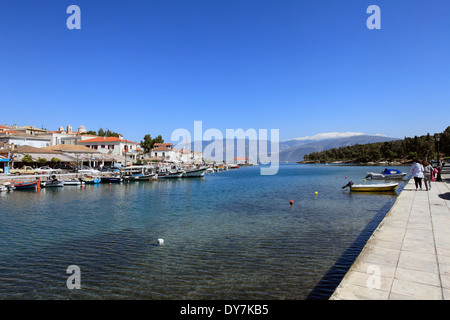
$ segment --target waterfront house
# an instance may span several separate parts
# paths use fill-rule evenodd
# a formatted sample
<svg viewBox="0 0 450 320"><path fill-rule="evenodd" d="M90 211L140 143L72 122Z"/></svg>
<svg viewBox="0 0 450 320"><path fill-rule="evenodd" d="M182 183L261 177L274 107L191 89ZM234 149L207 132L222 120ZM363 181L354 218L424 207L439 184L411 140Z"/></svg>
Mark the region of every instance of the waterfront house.
<svg viewBox="0 0 450 320"><path fill-rule="evenodd" d="M112 156L120 156L117 162L124 164L126 163L129 164L135 161L141 152L141 148L140 148L138 143L124 139L123 139L122 135L118 137L100 137L78 141L77 144L90 148L104 154Z"/></svg>

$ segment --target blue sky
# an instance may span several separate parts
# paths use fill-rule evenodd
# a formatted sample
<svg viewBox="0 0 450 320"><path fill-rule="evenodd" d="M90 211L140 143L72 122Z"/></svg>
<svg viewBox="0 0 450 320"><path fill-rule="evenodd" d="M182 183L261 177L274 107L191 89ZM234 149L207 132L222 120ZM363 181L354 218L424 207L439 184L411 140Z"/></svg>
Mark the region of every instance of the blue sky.
<svg viewBox="0 0 450 320"><path fill-rule="evenodd" d="M0 124L33 125L53 130L70 124L75 128L82 124L93 131L101 127L124 134L126 138L139 142L147 132L153 136L160 134L168 141L174 129L183 128L193 131L194 121L201 120L204 128L231 129L279 129L282 140L328 132L360 132L386 135L399 138L443 131L450 123L450 0L418 1L344 0L182 0L109 1L55 0L29 1L16 0L0 2ZM366 8L373 3L381 8L381 30L368 30ZM81 30L67 30L67 7L74 4L81 8Z"/></svg>

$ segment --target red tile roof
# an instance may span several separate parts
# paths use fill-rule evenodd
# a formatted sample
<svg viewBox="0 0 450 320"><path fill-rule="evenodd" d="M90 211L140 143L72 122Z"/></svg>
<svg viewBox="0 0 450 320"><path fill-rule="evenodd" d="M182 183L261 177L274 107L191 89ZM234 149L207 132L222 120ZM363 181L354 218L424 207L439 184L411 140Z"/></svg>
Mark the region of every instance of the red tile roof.
<svg viewBox="0 0 450 320"><path fill-rule="evenodd" d="M172 150L165 147L161 146L162 147L157 147L152 149L152 151L170 151Z"/></svg>
<svg viewBox="0 0 450 320"><path fill-rule="evenodd" d="M170 143L155 143L154 146L171 146L174 144Z"/></svg>
<svg viewBox="0 0 450 320"><path fill-rule="evenodd" d="M100 138L96 138L78 141L78 144L83 143L93 143L110 142L123 142L135 144L139 144L138 143L131 141L114 137L98 137Z"/></svg>

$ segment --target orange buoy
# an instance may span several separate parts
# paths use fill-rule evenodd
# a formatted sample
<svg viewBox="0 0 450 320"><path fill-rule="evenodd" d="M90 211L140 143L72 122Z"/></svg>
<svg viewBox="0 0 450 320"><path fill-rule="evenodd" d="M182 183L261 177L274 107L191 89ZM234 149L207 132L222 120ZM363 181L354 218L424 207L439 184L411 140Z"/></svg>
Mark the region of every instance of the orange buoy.
<svg viewBox="0 0 450 320"><path fill-rule="evenodd" d="M293 205L293 200L290 200L290 205Z"/></svg>

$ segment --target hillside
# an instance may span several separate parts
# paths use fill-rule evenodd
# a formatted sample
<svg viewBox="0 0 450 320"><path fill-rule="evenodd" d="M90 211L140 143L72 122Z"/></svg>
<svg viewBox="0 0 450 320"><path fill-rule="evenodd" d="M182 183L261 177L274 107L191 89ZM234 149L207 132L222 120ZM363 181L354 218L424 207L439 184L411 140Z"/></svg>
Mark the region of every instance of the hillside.
<svg viewBox="0 0 450 320"><path fill-rule="evenodd" d="M343 138L333 138L318 140L302 140L304 141L291 140L280 142L280 162L293 162L302 161L305 155L315 152L318 152L330 149L351 146L358 144L365 144L398 140L400 139L395 138L375 135L357 135Z"/></svg>

